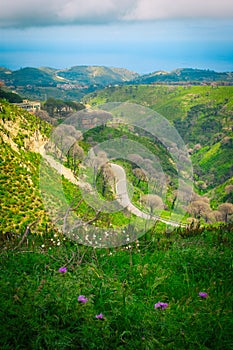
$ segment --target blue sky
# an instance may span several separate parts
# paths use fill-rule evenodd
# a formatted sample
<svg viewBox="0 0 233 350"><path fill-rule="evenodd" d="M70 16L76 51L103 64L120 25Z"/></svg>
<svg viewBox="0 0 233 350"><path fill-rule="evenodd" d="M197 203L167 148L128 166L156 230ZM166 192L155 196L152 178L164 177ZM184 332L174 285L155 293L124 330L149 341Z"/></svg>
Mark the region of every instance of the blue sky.
<svg viewBox="0 0 233 350"><path fill-rule="evenodd" d="M37 4L31 0L21 0L19 5L18 0L2 0L0 19L0 65L13 69L28 66L38 67L47 66L58 68L64 68L76 65L101 65L123 67L142 73L147 73L157 70L170 70L183 67L206 68L222 71L233 71L233 6L231 1L225 0L220 1L206 0L204 7L201 1L184 0L140 0L136 1L128 0L121 1L107 0L88 0L84 2L80 0L42 0Z"/></svg>

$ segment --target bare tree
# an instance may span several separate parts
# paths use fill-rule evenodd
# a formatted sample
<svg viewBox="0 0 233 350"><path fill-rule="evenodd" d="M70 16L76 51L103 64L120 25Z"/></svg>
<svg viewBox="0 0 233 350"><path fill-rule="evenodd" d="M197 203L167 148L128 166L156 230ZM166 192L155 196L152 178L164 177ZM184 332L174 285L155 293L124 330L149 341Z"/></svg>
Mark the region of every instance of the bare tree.
<svg viewBox="0 0 233 350"><path fill-rule="evenodd" d="M55 129L51 136L49 144L51 144L47 147L54 148L55 156L61 158L67 154L72 146L75 142L82 139L82 133L73 126L71 125L61 124Z"/></svg>
<svg viewBox="0 0 233 350"><path fill-rule="evenodd" d="M229 193L233 192L233 185L227 185L225 188L225 192L228 194L231 194Z"/></svg>
<svg viewBox="0 0 233 350"><path fill-rule="evenodd" d="M84 157L84 150L79 146L78 142L75 142L69 152L70 153L72 153L72 162L74 173L76 173L77 166L79 161L82 161Z"/></svg>
<svg viewBox="0 0 233 350"><path fill-rule="evenodd" d="M36 110L35 113L36 116L40 118L40 119L45 121L53 125L56 124L56 120L54 118L50 117L47 111L43 110Z"/></svg>
<svg viewBox="0 0 233 350"><path fill-rule="evenodd" d="M88 163L87 165L92 167L94 171L93 176L93 181L94 187L96 184L96 176L98 172L98 171L102 166L108 162L108 160L106 152L102 151L97 151L97 155L92 149L92 152L89 154Z"/></svg>
<svg viewBox="0 0 233 350"><path fill-rule="evenodd" d="M108 163L106 163L101 167L101 171L103 175L103 182L102 193L104 197L108 184L109 184L112 189L114 185L115 177L113 171L111 167Z"/></svg>
<svg viewBox="0 0 233 350"><path fill-rule="evenodd" d="M209 203L207 202L205 197L194 201L192 201L188 207L187 211L197 219L200 219L201 217L205 219L205 221L208 221L208 218L211 212L211 209Z"/></svg>
<svg viewBox="0 0 233 350"><path fill-rule="evenodd" d="M229 215L233 214L233 204L231 203L224 203L220 205L219 204L218 210L222 213L223 219L227 224L229 217Z"/></svg>
<svg viewBox="0 0 233 350"><path fill-rule="evenodd" d="M138 185L139 185L141 181L147 181L147 178L145 172L140 168L135 168L133 171L133 173L138 180L137 186Z"/></svg>
<svg viewBox="0 0 233 350"><path fill-rule="evenodd" d="M164 208L164 204L162 198L157 195L152 194L149 194L141 196L141 201L150 208L151 215L153 213L154 209L162 209Z"/></svg>

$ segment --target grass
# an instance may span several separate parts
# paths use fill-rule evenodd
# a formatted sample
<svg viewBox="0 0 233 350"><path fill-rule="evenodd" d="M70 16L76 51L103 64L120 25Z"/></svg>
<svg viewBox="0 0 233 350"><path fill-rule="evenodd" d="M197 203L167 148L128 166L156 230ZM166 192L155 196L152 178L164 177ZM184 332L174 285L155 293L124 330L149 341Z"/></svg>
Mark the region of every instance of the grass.
<svg viewBox="0 0 233 350"><path fill-rule="evenodd" d="M2 266L1 274L0 345L2 350L15 349L158 349L231 349L233 345L232 288L232 225L173 232L172 234L150 233L130 245L114 249L96 249L79 245L62 236L55 235L51 232L42 237L29 235L27 242L16 248L17 242L8 242L0 255ZM154 304L160 301L168 303L168 307L163 310L154 308ZM87 303L80 303L77 299L80 294L88 298ZM202 291L208 293L208 298L202 298L197 294ZM67 273L59 273L58 269L64 265L67 269ZM102 313L104 320L96 319L96 315Z"/></svg>

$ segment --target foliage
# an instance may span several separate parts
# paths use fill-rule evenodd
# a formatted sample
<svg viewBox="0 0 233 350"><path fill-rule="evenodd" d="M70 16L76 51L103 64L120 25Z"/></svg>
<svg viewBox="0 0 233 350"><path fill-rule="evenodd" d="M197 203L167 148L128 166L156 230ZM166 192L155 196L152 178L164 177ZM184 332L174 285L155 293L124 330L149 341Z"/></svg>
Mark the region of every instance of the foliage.
<svg viewBox="0 0 233 350"><path fill-rule="evenodd" d="M43 109L48 112L49 116L59 118L65 117L72 112L84 109L85 108L83 104L77 102L58 100L60 99L55 99L51 97L43 104Z"/></svg>
<svg viewBox="0 0 233 350"><path fill-rule="evenodd" d="M21 103L22 101L22 97L17 94L10 91L8 91L5 89L0 88L0 99L6 99L8 102L13 103Z"/></svg>

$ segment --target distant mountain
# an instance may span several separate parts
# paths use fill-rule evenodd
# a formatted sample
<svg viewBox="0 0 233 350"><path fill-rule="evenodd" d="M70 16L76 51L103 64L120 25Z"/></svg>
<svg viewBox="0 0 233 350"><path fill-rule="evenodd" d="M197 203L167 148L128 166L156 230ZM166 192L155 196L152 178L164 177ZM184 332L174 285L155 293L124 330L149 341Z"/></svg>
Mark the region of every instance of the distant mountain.
<svg viewBox="0 0 233 350"><path fill-rule="evenodd" d="M13 71L6 68L0 68L0 80L2 80L6 86L10 87L17 91L21 95L33 99L45 100L48 97L58 98L66 100L76 100L80 98L85 94L104 87L110 85L120 84L137 78L139 75L136 73L123 68L112 68L101 66L75 66L68 69L56 69L48 67L42 67L38 68L28 67Z"/></svg>
<svg viewBox="0 0 233 350"><path fill-rule="evenodd" d="M55 83L52 75L40 69L28 67L18 70L14 71L4 70L0 70L0 79L3 80L6 85L15 87L31 85L32 86L48 86L55 85Z"/></svg>
<svg viewBox="0 0 233 350"><path fill-rule="evenodd" d="M89 85L95 85L104 86L132 80L138 77L139 75L126 69L120 68L112 68L101 66L75 66L71 68L66 70L61 70L57 72L57 78L61 77L71 82Z"/></svg>
<svg viewBox="0 0 233 350"><path fill-rule="evenodd" d="M174 83L181 84L181 83L185 84L189 83L198 85L202 83L212 83L214 82L224 84L228 83L229 84L233 84L233 72L216 72L212 70L206 70L187 68L176 69L170 72L160 71L156 71L152 73L140 76L132 81L131 83L136 84L155 84L159 83L170 84Z"/></svg>

